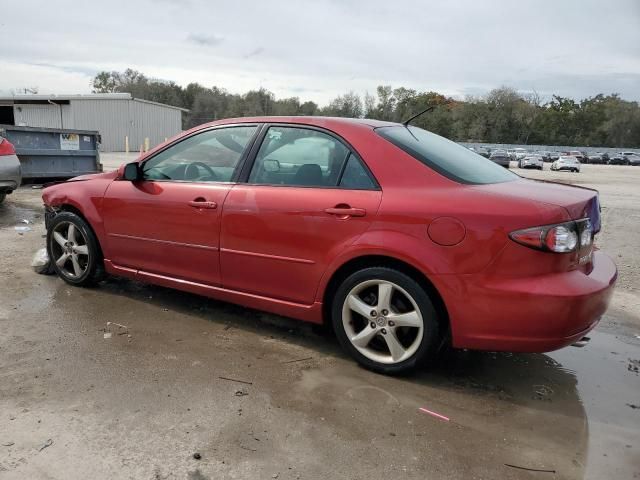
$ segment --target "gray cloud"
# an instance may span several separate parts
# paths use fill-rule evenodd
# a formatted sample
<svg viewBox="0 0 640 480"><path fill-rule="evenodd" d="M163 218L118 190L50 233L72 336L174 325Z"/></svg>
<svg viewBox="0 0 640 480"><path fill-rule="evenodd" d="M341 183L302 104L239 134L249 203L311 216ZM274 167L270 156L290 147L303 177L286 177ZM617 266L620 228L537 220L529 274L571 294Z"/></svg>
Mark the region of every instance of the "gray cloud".
<svg viewBox="0 0 640 480"><path fill-rule="evenodd" d="M255 56L262 54L265 50L263 47L259 47L254 49L245 55L244 54L243 58L248 59Z"/></svg>
<svg viewBox="0 0 640 480"><path fill-rule="evenodd" d="M109 10L89 3L78 10L76 0L33 0L29 2L9 2L2 14L13 20L0 29L0 91L37 83L41 92L68 93L88 92L92 71L137 69L151 77L171 79L182 85L192 82L219 86L236 93L263 86L279 96L299 95L322 104L347 91L375 93L376 86L381 84L436 91L462 98L466 94L480 95L502 85L546 95L553 93L577 98L616 91L624 98L640 100L640 2L636 0L518 0L427 2L420 0L368 0L365 7L354 0L281 0L274 2L252 2L250 8L243 2L212 2L205 0L112 0ZM122 22L122 10L138 22Z"/></svg>
<svg viewBox="0 0 640 480"><path fill-rule="evenodd" d="M205 46L214 46L218 45L224 41L224 37L215 35L209 35L197 33L190 33L187 37L187 41L198 45Z"/></svg>

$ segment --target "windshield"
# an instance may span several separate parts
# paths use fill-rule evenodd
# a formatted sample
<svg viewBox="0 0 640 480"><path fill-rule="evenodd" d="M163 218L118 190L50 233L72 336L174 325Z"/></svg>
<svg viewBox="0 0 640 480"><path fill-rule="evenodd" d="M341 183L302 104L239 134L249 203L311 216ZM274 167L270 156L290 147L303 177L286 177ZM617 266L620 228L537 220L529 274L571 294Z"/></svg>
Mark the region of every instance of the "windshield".
<svg viewBox="0 0 640 480"><path fill-rule="evenodd" d="M417 127L392 126L375 129L376 133L432 169L448 178L461 183L476 184L485 184L506 182L515 180L519 177L503 167L450 140Z"/></svg>

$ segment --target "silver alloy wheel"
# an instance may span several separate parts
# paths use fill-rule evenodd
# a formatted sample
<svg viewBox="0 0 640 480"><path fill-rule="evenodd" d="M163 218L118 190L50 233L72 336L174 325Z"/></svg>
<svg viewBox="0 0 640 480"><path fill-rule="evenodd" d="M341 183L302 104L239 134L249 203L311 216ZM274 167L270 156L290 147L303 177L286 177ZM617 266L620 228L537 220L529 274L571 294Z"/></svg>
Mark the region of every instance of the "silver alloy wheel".
<svg viewBox="0 0 640 480"><path fill-rule="evenodd" d="M86 271L89 264L89 252L87 240L82 231L74 224L70 222L61 222L54 227L52 234L53 241L51 245L52 258L55 262L62 274L72 279L79 279Z"/></svg>
<svg viewBox="0 0 640 480"><path fill-rule="evenodd" d="M416 353L422 341L424 333L424 322L417 304L408 292L395 283L383 280L369 280L356 285L347 296L342 307L342 318L344 330L351 344L363 355L373 361L385 364L396 364L406 360Z"/></svg>

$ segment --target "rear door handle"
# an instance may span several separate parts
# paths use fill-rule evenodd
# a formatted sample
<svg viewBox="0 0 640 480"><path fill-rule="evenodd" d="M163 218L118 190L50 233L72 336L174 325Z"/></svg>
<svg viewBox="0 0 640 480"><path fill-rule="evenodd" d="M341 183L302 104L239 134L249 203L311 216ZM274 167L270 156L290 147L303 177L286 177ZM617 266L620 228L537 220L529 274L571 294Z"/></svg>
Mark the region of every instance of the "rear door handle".
<svg viewBox="0 0 640 480"><path fill-rule="evenodd" d="M188 202L189 206L196 208L207 209L216 209L217 207L217 203L213 201L207 201L203 198L198 198L196 199Z"/></svg>
<svg viewBox="0 0 640 480"><path fill-rule="evenodd" d="M343 207L338 207L328 208L323 211L328 214L346 218L347 217L362 217L366 215L366 210L361 208L355 208L347 206Z"/></svg>

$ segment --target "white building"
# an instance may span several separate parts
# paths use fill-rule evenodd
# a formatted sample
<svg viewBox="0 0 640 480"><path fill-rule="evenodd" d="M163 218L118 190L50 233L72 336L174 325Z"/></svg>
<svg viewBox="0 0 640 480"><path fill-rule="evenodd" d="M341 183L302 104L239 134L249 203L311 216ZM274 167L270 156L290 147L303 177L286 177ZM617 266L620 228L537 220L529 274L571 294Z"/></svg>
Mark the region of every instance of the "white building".
<svg viewBox="0 0 640 480"><path fill-rule="evenodd" d="M128 137L129 145L132 151L138 150L148 137L151 148L182 131L182 113L189 110L164 104L133 98L129 93L112 93L108 94L64 95L26 95L0 96L0 124L39 127L87 130L95 130L101 134L101 151L125 151L125 138Z"/></svg>

